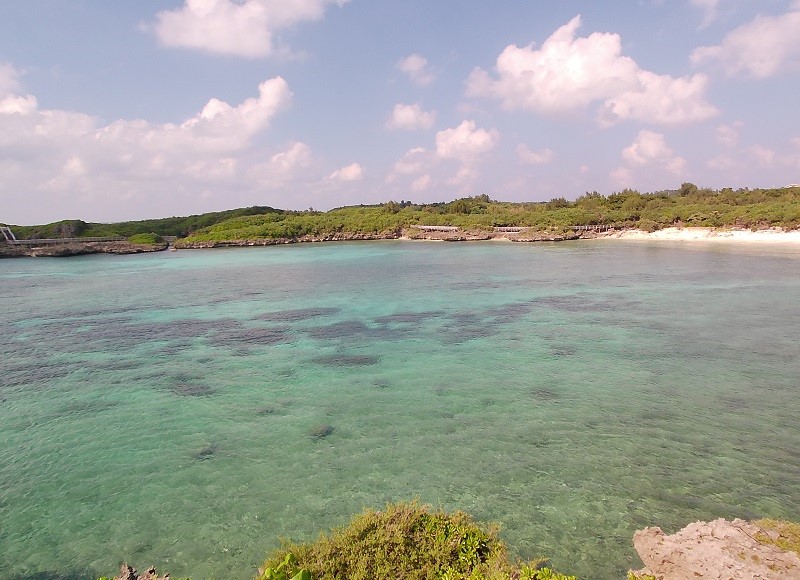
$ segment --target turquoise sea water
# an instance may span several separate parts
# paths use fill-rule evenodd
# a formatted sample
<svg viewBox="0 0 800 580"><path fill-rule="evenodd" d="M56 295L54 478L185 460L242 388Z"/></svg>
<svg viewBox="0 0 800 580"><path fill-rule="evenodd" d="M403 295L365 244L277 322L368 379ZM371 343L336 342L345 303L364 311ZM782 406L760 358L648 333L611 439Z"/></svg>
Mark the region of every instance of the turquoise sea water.
<svg viewBox="0 0 800 580"><path fill-rule="evenodd" d="M82 579L115 572L121 561L164 568L177 577L249 579L280 536L307 540L365 508L410 498L501 524L503 538L521 558L549 555L557 567L585 578L619 578L638 562L630 540L635 529L654 524L672 532L696 519L767 516L800 519L800 249L601 242L554 244L369 242L74 258L0 261L0 579ZM309 434L318 425L331 425L334 432L320 439Z"/></svg>

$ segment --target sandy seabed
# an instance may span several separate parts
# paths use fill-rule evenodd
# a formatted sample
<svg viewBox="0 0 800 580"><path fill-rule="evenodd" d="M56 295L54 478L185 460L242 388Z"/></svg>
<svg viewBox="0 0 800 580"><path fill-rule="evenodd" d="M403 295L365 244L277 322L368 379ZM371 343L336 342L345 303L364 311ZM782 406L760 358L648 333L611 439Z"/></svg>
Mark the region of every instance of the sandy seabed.
<svg viewBox="0 0 800 580"><path fill-rule="evenodd" d="M759 243L800 244L800 230L785 230L777 228L753 231L748 229L719 229L704 227L698 227L682 228L673 227L651 232L647 232L636 229L610 232L599 235L597 239L616 239L650 241L718 242Z"/></svg>

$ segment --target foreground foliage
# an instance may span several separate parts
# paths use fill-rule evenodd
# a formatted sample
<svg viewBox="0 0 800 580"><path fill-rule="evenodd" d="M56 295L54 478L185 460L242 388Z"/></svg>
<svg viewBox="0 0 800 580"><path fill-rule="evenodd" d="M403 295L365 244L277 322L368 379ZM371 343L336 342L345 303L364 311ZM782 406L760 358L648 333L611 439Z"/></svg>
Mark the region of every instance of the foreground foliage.
<svg viewBox="0 0 800 580"><path fill-rule="evenodd" d="M285 545L266 561L258 580L269 580L280 569L287 579L307 571L314 580L371 580L377 578L464 580L575 580L546 568L543 560L517 566L510 561L505 546L499 539L495 528L483 528L462 512L447 514L412 502L388 505L383 511L368 510L354 518L348 526L333 530L312 543ZM293 577L306 579L305 575Z"/></svg>

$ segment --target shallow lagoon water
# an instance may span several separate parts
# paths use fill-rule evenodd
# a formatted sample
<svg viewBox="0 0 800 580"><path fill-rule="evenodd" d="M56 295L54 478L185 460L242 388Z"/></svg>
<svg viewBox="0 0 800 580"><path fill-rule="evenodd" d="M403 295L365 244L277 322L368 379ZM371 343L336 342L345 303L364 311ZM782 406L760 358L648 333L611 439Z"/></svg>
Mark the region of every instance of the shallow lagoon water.
<svg viewBox="0 0 800 580"><path fill-rule="evenodd" d="M501 524L503 537L519 557L550 556L557 567L586 578L618 578L638 562L630 541L635 530L653 524L672 532L697 519L768 516L800 519L800 347L800 249L623 242L546 244L373 242L159 253L150 255L0 261L0 578L92 578L113 572L122 560L201 578L249 579L278 538L313 539L319 530L343 524L363 508L411 498ZM311 435L321 424L334 428L325 438Z"/></svg>

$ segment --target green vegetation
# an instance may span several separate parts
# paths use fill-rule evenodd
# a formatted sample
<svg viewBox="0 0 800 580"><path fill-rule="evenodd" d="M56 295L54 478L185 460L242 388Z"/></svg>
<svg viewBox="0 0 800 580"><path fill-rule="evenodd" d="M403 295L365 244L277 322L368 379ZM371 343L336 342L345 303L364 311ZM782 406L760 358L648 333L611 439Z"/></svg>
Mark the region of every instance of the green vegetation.
<svg viewBox="0 0 800 580"><path fill-rule="evenodd" d="M399 232L402 228L417 224L455 226L469 230L490 230L496 226L529 227L538 231L562 231L573 225L607 224L619 227L635 227L650 231L671 226L741 227L754 228L779 226L791 229L800 227L800 187L772 189L738 190L725 189L718 191L698 188L686 182L679 190L646 194L629 189L605 197L595 192L585 194L574 201L558 198L542 203L516 203L492 201L485 195L460 199L448 203L416 204L391 201L380 205L344 207L324 212L276 212L271 214L234 218L194 232L186 241L216 241L291 238L306 236L334 236L341 233L385 235Z"/></svg>
<svg viewBox="0 0 800 580"><path fill-rule="evenodd" d="M171 236L184 237L195 231L223 221L243 216L262 215L273 213L283 214L283 211L263 206L245 208L187 216L106 224L84 222L80 220L66 220L44 225L26 226L9 226L19 239L75 237L129 237L137 234L152 233L162 236Z"/></svg>
<svg viewBox="0 0 800 580"><path fill-rule="evenodd" d="M528 227L538 231L560 232L574 225L612 225L620 228L634 227L649 231L671 226L693 226L758 228L779 226L789 229L800 228L800 187L768 189L712 190L684 182L678 190L644 193L628 189L606 196L590 191L572 202L560 197L541 203L517 203L493 201L485 194L444 203L416 204L406 201L338 208L325 212L280 210L267 207L253 207L190 216L107 224L88 223L78 220L70 220L39 226L11 226L18 238L132 236L146 233L184 238L189 242L272 239L283 238L354 236L397 236L403 228L416 224L456 226L468 230L489 230L497 226Z"/></svg>
<svg viewBox="0 0 800 580"><path fill-rule="evenodd" d="M163 244L164 240L161 236L153 232L145 233L135 234L129 237L128 238L128 242L136 244L146 244L150 245Z"/></svg>
<svg viewBox="0 0 800 580"><path fill-rule="evenodd" d="M576 580L545 567L543 559L520 566L511 562L495 528L480 526L464 513L448 514L412 502L388 505L383 511L368 510L354 518L348 526L334 530L328 535L322 535L316 542L305 544L290 544L275 552L265 563L259 579L266 580L282 566L288 577L307 571L314 580L331 580L335 579L364 580L379 578L405 578L411 580L433 579L450 580Z"/></svg>
<svg viewBox="0 0 800 580"><path fill-rule="evenodd" d="M296 569L296 557L291 553L287 553L283 561L274 568L270 567L266 568L260 578L260 580L312 580L312 575L307 569Z"/></svg>
<svg viewBox="0 0 800 580"><path fill-rule="evenodd" d="M771 519L762 519L752 522L769 533L757 534L755 539L762 544L773 545L785 551L792 551L796 553L800 556L800 524L791 522Z"/></svg>

